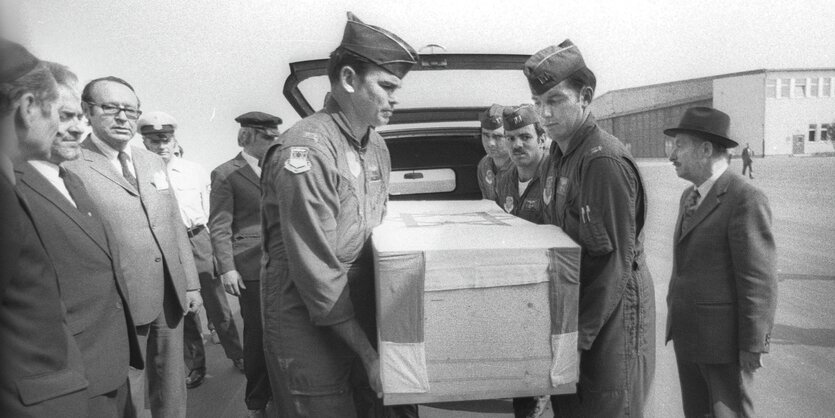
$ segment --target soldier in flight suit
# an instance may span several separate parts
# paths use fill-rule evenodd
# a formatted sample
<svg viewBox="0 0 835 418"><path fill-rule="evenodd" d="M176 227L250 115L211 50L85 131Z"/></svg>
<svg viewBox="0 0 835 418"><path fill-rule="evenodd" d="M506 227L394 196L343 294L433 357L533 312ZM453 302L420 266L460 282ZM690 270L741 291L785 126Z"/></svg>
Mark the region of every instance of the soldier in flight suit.
<svg viewBox="0 0 835 418"><path fill-rule="evenodd" d="M482 144L485 150L486 154L480 161L477 167L478 184L482 194L482 199L497 200L496 189L499 178L513 165L507 150L502 119L503 106L494 104L479 116L481 128Z"/></svg>
<svg viewBox="0 0 835 418"><path fill-rule="evenodd" d="M294 125L267 152L263 161L262 190L262 236L265 253L262 262L262 291L265 352L273 391L282 417L417 416L417 406L383 407L377 395L381 393L379 358L376 349L376 332L373 259L370 242L371 229L380 224L386 209L390 163L389 151L384 141L374 128L387 123L396 103L394 93L401 85L401 80L416 62L417 53L400 38L384 29L365 24L350 13L341 44L331 55L327 69L332 90L324 108Z"/></svg>
<svg viewBox="0 0 835 418"><path fill-rule="evenodd" d="M640 417L651 385L655 362L655 316L653 283L645 262L642 240L647 205L645 189L635 162L621 141L599 128L589 110L596 84L596 77L586 66L578 48L567 39L559 45L550 46L533 55L523 66L541 120L553 142L548 160L544 165L545 186L543 192L546 222L559 226L582 247L578 328L578 348L580 356L580 377L576 394L551 397L555 416Z"/></svg>
<svg viewBox="0 0 835 418"><path fill-rule="evenodd" d="M542 191L543 183L540 177L541 163L545 161L545 152L542 148L546 135L534 108L530 104L517 107L506 107L503 113L503 124L507 146L512 162L511 168L502 176L498 179L496 203L507 212L537 224L543 224Z"/></svg>

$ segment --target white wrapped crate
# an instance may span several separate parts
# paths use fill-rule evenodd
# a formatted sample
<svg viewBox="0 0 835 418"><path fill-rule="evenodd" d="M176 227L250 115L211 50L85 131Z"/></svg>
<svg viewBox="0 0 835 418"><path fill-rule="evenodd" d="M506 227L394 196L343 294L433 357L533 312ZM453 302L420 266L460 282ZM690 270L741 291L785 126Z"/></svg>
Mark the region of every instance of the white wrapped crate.
<svg viewBox="0 0 835 418"><path fill-rule="evenodd" d="M379 348L385 404L422 403L530 396L573 392L577 377L577 309L579 290L580 248L559 227L533 224L505 213L494 202L486 201L448 201L390 202L386 219L373 231Z"/></svg>

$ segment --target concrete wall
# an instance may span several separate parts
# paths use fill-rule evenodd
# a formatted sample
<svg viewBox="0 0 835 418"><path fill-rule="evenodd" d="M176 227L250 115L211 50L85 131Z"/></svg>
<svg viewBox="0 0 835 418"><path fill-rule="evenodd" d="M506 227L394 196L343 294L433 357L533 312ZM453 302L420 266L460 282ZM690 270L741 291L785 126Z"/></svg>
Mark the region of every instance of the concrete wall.
<svg viewBox="0 0 835 418"><path fill-rule="evenodd" d="M735 152L739 153L747 142L758 156L769 154L763 152L764 146L765 78L765 72L746 75L722 78L718 78L713 81L713 104L715 108L729 114L731 121L729 136L741 145Z"/></svg>
<svg viewBox="0 0 835 418"><path fill-rule="evenodd" d="M765 98L764 133L767 154L793 154L792 137L796 135L803 138L800 149L800 153L810 154L814 153L833 152L832 140L826 141L820 141L820 131L822 123L835 123L835 80L829 81L831 85L828 98L818 93L818 97L797 97L794 91L795 80L802 77L808 84L808 79L826 77L835 78L835 71L769 71L766 75L766 79L792 80L790 97ZM816 141L809 141L809 128L811 124L817 124Z"/></svg>

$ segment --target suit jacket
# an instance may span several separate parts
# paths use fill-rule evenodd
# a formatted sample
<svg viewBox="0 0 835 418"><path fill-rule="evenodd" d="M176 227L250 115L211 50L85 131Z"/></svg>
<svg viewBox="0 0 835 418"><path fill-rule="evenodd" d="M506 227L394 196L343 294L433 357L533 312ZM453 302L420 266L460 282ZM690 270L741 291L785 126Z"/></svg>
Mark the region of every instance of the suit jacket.
<svg viewBox="0 0 835 418"><path fill-rule="evenodd" d="M212 171L211 176L210 210L209 225L215 257L221 274L237 269L244 280L260 280L261 246L261 229L260 208L261 196L260 179L246 161L240 152L235 158L222 164Z"/></svg>
<svg viewBox="0 0 835 418"><path fill-rule="evenodd" d="M134 146L131 151L138 184L138 190L128 183L120 171L116 169L98 147L89 138L82 145L82 156L76 160L64 163L67 170L78 175L106 222L110 225L119 255L119 262L127 285L133 319L138 326L152 322L162 311L166 280L172 285L184 313L188 308L185 294L187 290L198 290L200 287L189 241L181 219L179 208L168 180L165 164L160 156Z"/></svg>
<svg viewBox="0 0 835 418"><path fill-rule="evenodd" d="M118 264L117 249L110 234L77 176L74 182L79 187L69 189L78 207L74 207L53 185L28 163L21 163L15 168L20 190L30 204L35 225L41 231L45 247L57 271L62 300L67 310L68 325L82 353L87 379L90 383L88 394L92 397L115 390L125 383L129 364L139 369L144 366L132 318L128 308L127 288ZM76 176L67 172L68 177Z"/></svg>
<svg viewBox="0 0 835 418"><path fill-rule="evenodd" d="M775 243L771 230L771 212L765 195L739 176L727 170L717 180L693 215L686 230L680 230L684 205L689 188L682 194L674 241L673 269L667 298L668 310L666 342L673 338L677 355L689 361L700 363L729 363L738 361L739 350L757 353L768 353L777 300L776 257Z"/></svg>
<svg viewBox="0 0 835 418"><path fill-rule="evenodd" d="M0 278L0 372L0 416L9 417L85 417L87 413L87 381L84 376L81 354L67 327L64 308L60 296L56 272L44 249L25 200L4 176L0 175L0 243Z"/></svg>

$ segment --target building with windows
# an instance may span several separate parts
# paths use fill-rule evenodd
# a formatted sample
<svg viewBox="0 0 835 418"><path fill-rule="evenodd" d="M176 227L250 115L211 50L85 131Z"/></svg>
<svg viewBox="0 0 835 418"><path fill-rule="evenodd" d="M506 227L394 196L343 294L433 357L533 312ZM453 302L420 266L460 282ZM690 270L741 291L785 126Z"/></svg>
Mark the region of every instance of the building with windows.
<svg viewBox="0 0 835 418"><path fill-rule="evenodd" d="M757 155L781 155L827 153L835 151L828 130L835 121L835 68L807 69L756 70L611 91L595 99L592 104L592 111L602 127L626 143L636 157L665 157L671 145L662 129L676 126L685 109L695 106L712 106L730 115L731 121L730 136L742 144L748 143Z"/></svg>

